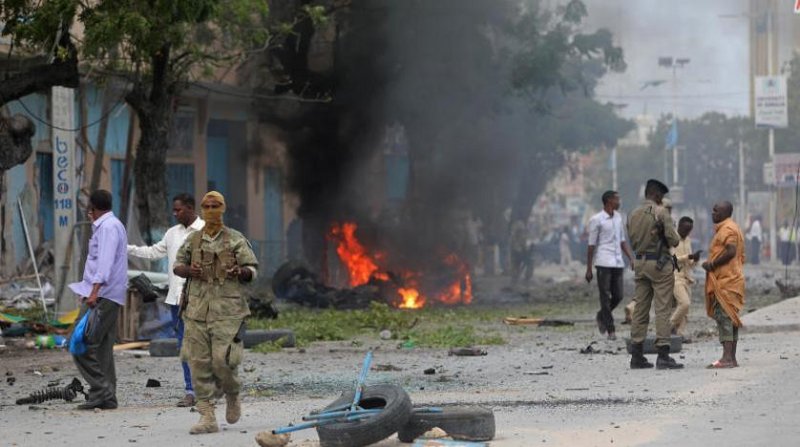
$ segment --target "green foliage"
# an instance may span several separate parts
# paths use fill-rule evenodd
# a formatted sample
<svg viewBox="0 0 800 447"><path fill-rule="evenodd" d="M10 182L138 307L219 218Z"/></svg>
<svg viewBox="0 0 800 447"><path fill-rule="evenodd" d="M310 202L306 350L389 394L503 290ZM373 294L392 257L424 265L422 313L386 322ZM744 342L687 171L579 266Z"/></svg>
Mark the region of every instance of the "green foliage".
<svg viewBox="0 0 800 447"><path fill-rule="evenodd" d="M696 119L690 120L678 120L678 145L686 149L680 154L682 160L679 169L685 190L692 193L683 195L687 206L696 207L707 210L714 203L720 200L729 200L736 203L738 187L738 146L740 138L745 146L746 157L745 164L745 187L750 190L763 190L762 165L766 161L767 151L764 142L765 130L755 128L751 119L744 117L728 117L718 112L709 112ZM650 171L657 175L664 175L654 170L663 168L664 144L666 135L671 125L671 117L663 117L658 124L657 129L651 137L648 155L651 159Z"/></svg>
<svg viewBox="0 0 800 447"><path fill-rule="evenodd" d="M427 308L416 311L410 311L395 309L381 303L372 303L368 309L343 311L330 309L316 310L301 308L293 308L282 311L276 320L251 319L248 323L249 328L270 329L288 328L294 330L297 346L305 346L316 341L335 341L350 340L359 335L377 336L380 331L386 329L392 332L393 339L405 340L412 339L420 346L438 346L444 344L448 346L459 346L468 340L473 344L495 344L503 342L498 337L490 335L480 336L475 334L474 326L484 322L497 322L508 313L507 309L469 307L457 308ZM270 346L261 348L267 350L275 348Z"/></svg>
<svg viewBox="0 0 800 447"><path fill-rule="evenodd" d="M69 28L73 21L78 5L77 0L51 0L47 1L21 0L0 0L0 23L4 24L1 35L11 38L15 46L19 47L28 52L42 52L50 55L56 47L56 42L61 31Z"/></svg>
<svg viewBox="0 0 800 447"><path fill-rule="evenodd" d="M272 341L261 343L252 348L253 352L264 353L268 353L279 352L285 347L286 343L286 338L280 338L280 339Z"/></svg>
<svg viewBox="0 0 800 447"><path fill-rule="evenodd" d="M80 18L85 27L83 54L89 58L114 68L133 72L146 69L156 56L168 56L168 80L179 80L187 78L193 68L234 62L255 47L265 47L269 36L267 24L268 10L266 2L254 0L164 0L149 2L137 0L105 0L81 9Z"/></svg>
<svg viewBox="0 0 800 447"><path fill-rule="evenodd" d="M465 347L471 347L477 345L496 345L505 344L506 342L502 337L496 334L491 334L477 335L473 326L454 326L448 325L446 326L424 330L412 331L406 338L414 344L421 347L442 348Z"/></svg>

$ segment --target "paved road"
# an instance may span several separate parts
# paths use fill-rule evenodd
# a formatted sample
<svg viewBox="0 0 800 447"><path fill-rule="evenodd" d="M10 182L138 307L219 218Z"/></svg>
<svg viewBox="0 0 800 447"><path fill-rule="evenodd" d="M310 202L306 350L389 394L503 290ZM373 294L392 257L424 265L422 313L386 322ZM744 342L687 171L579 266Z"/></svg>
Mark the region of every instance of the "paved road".
<svg viewBox="0 0 800 447"><path fill-rule="evenodd" d="M740 340L740 369L708 370L703 367L719 356L720 347L714 338L701 338L678 354L688 367L682 371L629 370L623 342L601 341L592 325L578 325L572 332L550 328L504 328L509 344L490 348L488 357L449 357L440 350L397 350L392 342L377 345L376 363L390 363L402 369L398 372L371 372L371 383L386 381L404 385L416 404L475 403L494 408L499 433L492 447L565 446L695 446L718 445L749 446L796 446L800 437L800 383L797 372L800 365L800 332L790 329L800 329L800 297L749 313L744 320L749 327ZM222 433L190 437L186 432L199 416L195 413L170 406L178 396L179 367L175 359L138 358L129 353L117 355L122 408L98 413L73 411L73 405L53 402L31 408L11 405L24 385L38 387L55 377L66 381L75 374L66 353L44 352L29 362L29 370L14 370L19 383L12 387L0 382L0 446L79 446L98 445L197 446L254 446L255 433L301 419L302 415L331 401L338 390L351 386L365 348L349 348L342 344L316 344L304 354L292 351L266 355L248 354L242 373L250 389L264 389L268 392L246 395L242 420L234 426L222 424ZM317 437L313 430L295 433L293 445L306 445ZM582 355L576 350L594 341L603 354ZM145 389L142 384L149 377L161 378L165 387ZM420 372L433 365L438 375L426 376ZM403 445L392 439L380 443L382 447ZM5 356L0 371L15 363ZM221 421L224 411L221 407L217 413Z"/></svg>

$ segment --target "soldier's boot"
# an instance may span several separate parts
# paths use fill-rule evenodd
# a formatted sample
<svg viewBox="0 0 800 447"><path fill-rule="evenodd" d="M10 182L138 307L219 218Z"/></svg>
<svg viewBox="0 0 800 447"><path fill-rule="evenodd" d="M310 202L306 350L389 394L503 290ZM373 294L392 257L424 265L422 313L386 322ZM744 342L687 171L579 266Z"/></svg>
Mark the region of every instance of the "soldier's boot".
<svg viewBox="0 0 800 447"><path fill-rule="evenodd" d="M658 346L658 355L656 363L656 369L682 369L684 365L676 362L673 358L669 356L670 346L666 345L667 346Z"/></svg>
<svg viewBox="0 0 800 447"><path fill-rule="evenodd" d="M220 431L215 416L215 407L213 403L207 400L202 400L197 403L196 407L201 416L200 421L191 427L189 431L190 434L199 434L214 433Z"/></svg>
<svg viewBox="0 0 800 447"><path fill-rule="evenodd" d="M226 393L226 420L229 424L233 424L237 422L240 418L241 414L241 403L240 399L239 394L231 395Z"/></svg>
<svg viewBox="0 0 800 447"><path fill-rule="evenodd" d="M632 343L631 347L632 353L630 364L630 369L645 369L654 367L654 365L647 360L643 353L643 343Z"/></svg>

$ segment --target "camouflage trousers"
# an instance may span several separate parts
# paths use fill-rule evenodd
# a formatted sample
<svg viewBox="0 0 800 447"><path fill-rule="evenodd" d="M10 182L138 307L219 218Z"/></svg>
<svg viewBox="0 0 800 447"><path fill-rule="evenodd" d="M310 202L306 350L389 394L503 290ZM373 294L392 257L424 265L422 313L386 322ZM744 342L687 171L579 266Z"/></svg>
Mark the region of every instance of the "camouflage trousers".
<svg viewBox="0 0 800 447"><path fill-rule="evenodd" d="M211 400L216 388L220 388L226 395L238 395L242 386L238 376L238 369L243 357L243 342L235 342L234 339L242 323L242 319L222 320L207 322L184 318L185 330L183 344L181 350L181 359L189 364L193 387L198 401Z"/></svg>

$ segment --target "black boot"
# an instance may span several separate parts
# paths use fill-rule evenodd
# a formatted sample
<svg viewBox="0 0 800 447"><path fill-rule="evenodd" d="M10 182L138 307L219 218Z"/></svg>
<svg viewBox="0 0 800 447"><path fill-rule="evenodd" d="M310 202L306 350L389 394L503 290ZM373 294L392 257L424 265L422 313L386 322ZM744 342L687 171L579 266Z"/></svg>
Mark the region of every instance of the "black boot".
<svg viewBox="0 0 800 447"><path fill-rule="evenodd" d="M676 362L673 358L669 356L670 346L658 346L658 355L656 365L656 369L682 369L684 365Z"/></svg>
<svg viewBox="0 0 800 447"><path fill-rule="evenodd" d="M630 364L630 369L642 369L653 368L654 365L648 361L646 357L643 354L643 343L632 343L631 347L632 353Z"/></svg>

